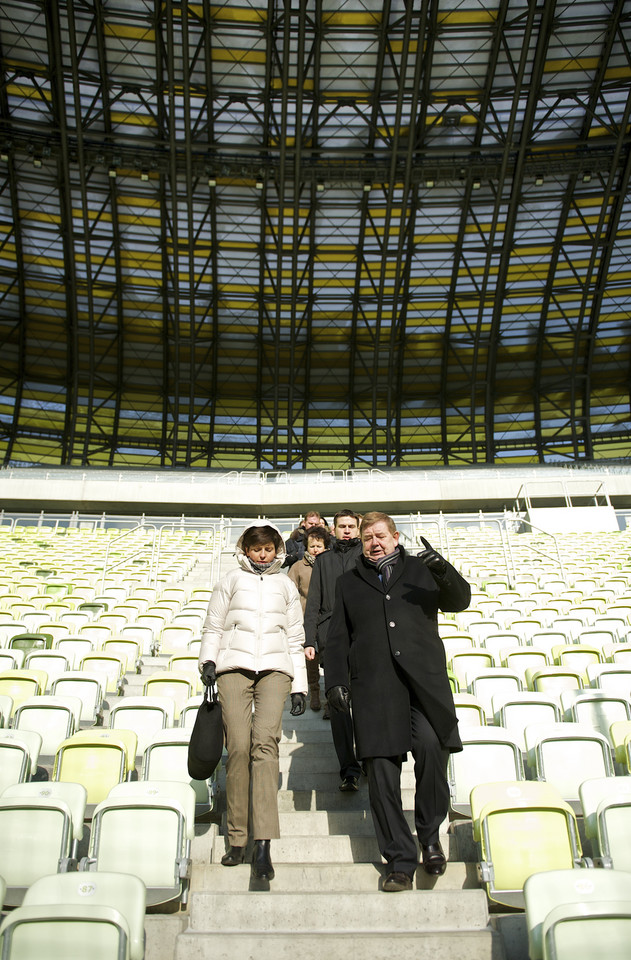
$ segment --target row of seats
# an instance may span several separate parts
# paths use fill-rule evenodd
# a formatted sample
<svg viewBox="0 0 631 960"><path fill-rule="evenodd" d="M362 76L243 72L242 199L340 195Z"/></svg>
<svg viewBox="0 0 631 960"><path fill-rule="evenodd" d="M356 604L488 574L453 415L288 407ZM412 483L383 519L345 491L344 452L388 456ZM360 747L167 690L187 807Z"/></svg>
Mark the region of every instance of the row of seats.
<svg viewBox="0 0 631 960"><path fill-rule="evenodd" d="M448 766L452 811L463 816L471 816L470 799L471 790L480 783L507 779L544 781L555 787L564 801L576 810L580 809L580 785L588 777L611 778L612 784L628 776L630 771L628 754L631 731L631 721L627 720L611 725L620 728L615 735L618 739L619 745L614 753L607 738L589 726L578 723L531 723L521 730L510 730L486 727L463 727L460 734L463 744L463 751L450 755ZM617 758L623 759L623 763L616 769Z"/></svg>
<svg viewBox="0 0 631 960"><path fill-rule="evenodd" d="M141 770L142 779L159 778L171 779L191 784L195 790L197 803L209 809L212 804L212 794L206 781L192 781L187 772L187 755L192 726L199 702L189 712L189 725L185 727L160 727L151 732L147 730L141 742L134 730L114 725L110 728L88 728L74 732L60 742L52 756L45 755L42 750L47 733L44 727L39 727L42 731L18 728L0 729L0 790L19 782L25 782L36 776L40 761L52 759L52 780L83 782L88 792L88 803L93 804L99 802L114 784L129 779L136 770ZM149 712L159 713L150 706Z"/></svg>
<svg viewBox="0 0 631 960"><path fill-rule="evenodd" d="M168 778L116 783L92 812L88 855L78 860L77 851L82 838L89 795L84 785L76 782L19 783L5 789L0 796L0 841L2 849L2 874L6 885L4 906L19 906L32 883L41 877L54 872L105 870L130 873L142 880L146 888L148 905L162 903L177 899L186 904L191 867L190 848L194 836L195 792L189 784Z"/></svg>
<svg viewBox="0 0 631 960"><path fill-rule="evenodd" d="M117 692L122 688L109 681L106 669L90 670L67 670L55 678L50 687L51 692L49 696L78 698L81 702L80 723L84 725L101 724L103 716L103 707L108 690ZM196 657L187 657L185 664L179 659L174 660L170 665L177 669L166 669L148 676L143 683L143 693L148 696L169 697L174 702L174 719L179 720L182 711L189 707L191 699L203 692ZM10 721L24 704L34 698L40 701L48 684L47 674L41 670L26 670L15 669L0 673L0 726ZM113 704L112 709L122 710L124 706ZM115 677L119 676L116 665ZM94 669L94 661L89 662Z"/></svg>

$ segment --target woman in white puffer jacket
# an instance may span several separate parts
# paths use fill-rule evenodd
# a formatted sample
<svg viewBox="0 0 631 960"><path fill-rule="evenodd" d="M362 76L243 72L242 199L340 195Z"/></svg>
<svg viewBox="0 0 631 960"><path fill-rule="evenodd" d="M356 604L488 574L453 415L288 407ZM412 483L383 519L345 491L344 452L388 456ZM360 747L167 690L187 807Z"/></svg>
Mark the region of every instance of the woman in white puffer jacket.
<svg viewBox="0 0 631 960"><path fill-rule="evenodd" d="M266 521L256 521L247 527L238 542L236 551L239 567L222 578L213 590L202 633L199 661L202 678L208 686L216 682L221 704L227 753L226 777L228 849L221 862L224 866L233 866L243 862L249 833L249 809L254 843L251 872L255 879L272 879L274 875L270 854L270 840L280 836L277 801L279 766L278 758L282 711L287 695L291 693L291 713L298 716L305 711L307 684L304 651L303 617L299 594L294 584L280 572L285 557L282 537L278 528Z"/></svg>

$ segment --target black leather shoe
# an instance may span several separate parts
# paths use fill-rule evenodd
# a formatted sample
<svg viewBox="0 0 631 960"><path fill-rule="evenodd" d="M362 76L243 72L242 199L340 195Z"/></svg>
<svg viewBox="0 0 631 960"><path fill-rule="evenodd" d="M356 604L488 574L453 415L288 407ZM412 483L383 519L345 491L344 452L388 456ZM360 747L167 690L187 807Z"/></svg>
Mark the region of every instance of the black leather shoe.
<svg viewBox="0 0 631 960"><path fill-rule="evenodd" d="M352 776L348 776L344 778L339 786L339 790L343 792L357 792L359 788L358 783L360 778Z"/></svg>
<svg viewBox="0 0 631 960"><path fill-rule="evenodd" d="M413 878L404 872L394 871L387 875L383 882L382 888L384 892L396 892L409 890L413 890Z"/></svg>
<svg viewBox="0 0 631 960"><path fill-rule="evenodd" d="M254 844L252 859L251 874L252 878L256 880L273 880L275 873L271 860L270 851L270 840L257 840Z"/></svg>
<svg viewBox="0 0 631 960"><path fill-rule="evenodd" d="M422 861L424 870L427 874L439 876L445 873L447 862L441 846L440 842L425 845L422 845Z"/></svg>
<svg viewBox="0 0 631 960"><path fill-rule="evenodd" d="M235 866L244 862L245 854L245 847L241 846L236 846L230 845L227 851L224 855L221 860L222 865L227 866Z"/></svg>

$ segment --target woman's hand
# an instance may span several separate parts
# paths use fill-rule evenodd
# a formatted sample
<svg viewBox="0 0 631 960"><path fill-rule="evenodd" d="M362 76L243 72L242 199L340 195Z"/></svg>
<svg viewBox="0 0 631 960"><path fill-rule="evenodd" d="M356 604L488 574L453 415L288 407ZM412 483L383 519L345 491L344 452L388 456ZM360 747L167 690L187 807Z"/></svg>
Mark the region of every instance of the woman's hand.
<svg viewBox="0 0 631 960"><path fill-rule="evenodd" d="M300 716L306 711L306 695L303 693L291 693L291 705L290 714L293 716Z"/></svg>

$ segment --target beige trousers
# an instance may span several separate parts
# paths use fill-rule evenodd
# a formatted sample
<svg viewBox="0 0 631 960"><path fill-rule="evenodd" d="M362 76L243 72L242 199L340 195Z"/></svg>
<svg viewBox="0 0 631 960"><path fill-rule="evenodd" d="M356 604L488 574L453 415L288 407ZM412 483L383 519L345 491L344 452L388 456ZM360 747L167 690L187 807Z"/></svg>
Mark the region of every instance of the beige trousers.
<svg viewBox="0 0 631 960"><path fill-rule="evenodd" d="M253 839L275 839L280 836L277 798L279 775L278 745L282 731L281 720L284 703L291 689L290 676L275 670L256 674L251 671L239 670L220 674L217 679L218 694L222 709L227 755L226 773L227 827L229 843L235 846L246 846L250 826Z"/></svg>

